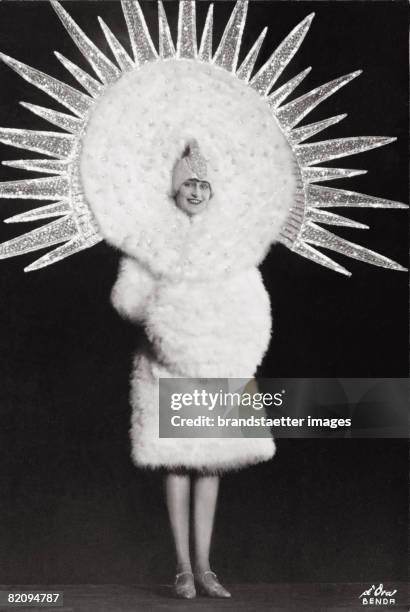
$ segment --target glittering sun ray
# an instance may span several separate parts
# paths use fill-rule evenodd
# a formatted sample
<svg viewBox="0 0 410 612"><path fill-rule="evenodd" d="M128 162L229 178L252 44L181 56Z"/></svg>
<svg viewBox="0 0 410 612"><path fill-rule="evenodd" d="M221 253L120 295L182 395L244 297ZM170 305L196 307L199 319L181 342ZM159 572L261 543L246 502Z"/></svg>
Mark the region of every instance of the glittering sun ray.
<svg viewBox="0 0 410 612"><path fill-rule="evenodd" d="M93 104L93 100L89 97L66 84L21 62L17 61L0 52L0 58L15 71L25 80L43 91L76 114L77 116L82 117L86 114Z"/></svg>
<svg viewBox="0 0 410 612"><path fill-rule="evenodd" d="M180 0L179 5L178 30L177 51L177 57L181 59L195 59L197 55L197 44L196 21L196 5L194 0Z"/></svg>
<svg viewBox="0 0 410 612"><path fill-rule="evenodd" d="M64 201L40 207L8 218L3 221L6 223L12 223L31 222L44 219L66 215L71 212L71 207L69 203Z"/></svg>
<svg viewBox="0 0 410 612"><path fill-rule="evenodd" d="M338 272L347 276L351 276L351 273L346 269L322 253L313 248L312 246L301 240L297 240L294 244L289 247L293 252L306 258L320 265L328 268L336 272Z"/></svg>
<svg viewBox="0 0 410 612"><path fill-rule="evenodd" d="M161 59L174 58L175 56L175 49L166 15L163 4L160 0L158 3L159 31L159 50Z"/></svg>
<svg viewBox="0 0 410 612"><path fill-rule="evenodd" d="M302 169L302 173L303 179L306 184L318 182L323 182L345 178L353 177L359 175L366 174L367 170L352 169L325 167L307 167Z"/></svg>
<svg viewBox="0 0 410 612"><path fill-rule="evenodd" d="M24 269L25 272L35 271L58 262L65 258L73 255L91 247L98 243L102 239L95 238L85 241L79 237L74 237L74 238L40 258Z"/></svg>
<svg viewBox="0 0 410 612"><path fill-rule="evenodd" d="M310 27L314 14L314 12L305 18L299 25L294 28L291 32L279 46L262 68L258 72L251 81L251 86L262 96L266 96L270 91L272 87L296 53L301 45Z"/></svg>
<svg viewBox="0 0 410 612"><path fill-rule="evenodd" d="M156 60L158 56L152 41L142 12L139 3L135 0L122 0L121 3L125 19L127 24L130 40L135 62L138 66L147 62Z"/></svg>
<svg viewBox="0 0 410 612"><path fill-rule="evenodd" d="M90 64L97 75L101 79L103 83L112 83L118 80L120 74L117 68L94 44L79 27L57 0L50 0L52 5L64 26L74 42L85 58Z"/></svg>
<svg viewBox="0 0 410 612"><path fill-rule="evenodd" d="M94 97L98 97L101 93L103 88L102 84L100 83L90 75L75 64L69 60L63 55L56 51L54 53L57 58L66 69L86 90L90 95Z"/></svg>
<svg viewBox="0 0 410 612"><path fill-rule="evenodd" d="M272 110L275 110L298 86L303 80L311 71L311 67L309 67L297 75L278 89L273 92L268 98L268 103Z"/></svg>
<svg viewBox="0 0 410 612"><path fill-rule="evenodd" d="M317 208L340 207L393 208L405 209L408 206L400 202L393 201L350 191L315 185L309 185L306 194L308 206Z"/></svg>
<svg viewBox="0 0 410 612"><path fill-rule="evenodd" d="M322 85L280 108L276 114L282 126L287 129L291 129L296 125L318 105L352 80L361 74L362 71L356 71L349 74Z"/></svg>
<svg viewBox="0 0 410 612"><path fill-rule="evenodd" d="M393 137L370 137L365 136L358 137L335 139L306 144L299 145L294 148L296 155L301 166L311 165L367 151L391 143L397 139Z"/></svg>
<svg viewBox="0 0 410 612"><path fill-rule="evenodd" d="M8 241L0 245L0 259L20 255L60 243L71 239L77 232L77 227L74 221L71 217L66 217L41 227L19 237Z"/></svg>
<svg viewBox="0 0 410 612"><path fill-rule="evenodd" d="M382 267L400 271L406 270L403 266L373 251L339 237L320 227L308 221L303 230L301 237L303 241L314 245L323 247L345 255L363 262Z"/></svg>
<svg viewBox="0 0 410 612"><path fill-rule="evenodd" d="M369 229L369 226L341 216L323 210L317 209L308 209L306 212L306 219L315 222L329 225L349 227L359 229Z"/></svg>
<svg viewBox="0 0 410 612"><path fill-rule="evenodd" d="M292 130L289 134L289 139L292 144L298 144L317 134L331 126L338 123L347 117L347 114L342 114L311 124Z"/></svg>
<svg viewBox="0 0 410 612"><path fill-rule="evenodd" d="M32 172L38 172L48 174L63 174L67 172L69 162L65 160L36 159L20 159L22 160L3 161L2 165Z"/></svg>
<svg viewBox="0 0 410 612"><path fill-rule="evenodd" d="M63 198L67 198L69 191L69 181L67 177L63 176L55 176L46 178L30 179L18 181L9 181L0 183L0 198L37 199L51 200Z"/></svg>
<svg viewBox="0 0 410 612"><path fill-rule="evenodd" d="M238 70L236 76L247 83L251 76L261 48L267 32L268 28L265 27L251 49Z"/></svg>
<svg viewBox="0 0 410 612"><path fill-rule="evenodd" d="M72 135L56 133L54 132L38 131L24 130L8 128L0 128L0 142L17 148L21 148L40 153L53 157L62 158L69 158L73 153L76 141Z"/></svg>
<svg viewBox="0 0 410 612"><path fill-rule="evenodd" d="M201 41L200 48L198 54L198 60L204 62L211 62L212 58L213 27L213 14L214 6L212 3L209 7L204 28Z"/></svg>
<svg viewBox="0 0 410 612"><path fill-rule="evenodd" d="M24 102L19 102L22 106L38 116L72 134L79 134L83 128L83 122L75 117L36 105Z"/></svg>
<svg viewBox="0 0 410 612"><path fill-rule="evenodd" d="M248 0L238 0L234 8L224 32L220 43L214 57L214 63L219 66L231 72L235 72L237 66L242 38L248 9Z"/></svg>
<svg viewBox="0 0 410 612"><path fill-rule="evenodd" d="M128 54L124 48L115 36L110 29L100 17L98 17L99 22L102 29L105 37L117 62L121 69L121 70L125 72L135 68L135 65Z"/></svg>

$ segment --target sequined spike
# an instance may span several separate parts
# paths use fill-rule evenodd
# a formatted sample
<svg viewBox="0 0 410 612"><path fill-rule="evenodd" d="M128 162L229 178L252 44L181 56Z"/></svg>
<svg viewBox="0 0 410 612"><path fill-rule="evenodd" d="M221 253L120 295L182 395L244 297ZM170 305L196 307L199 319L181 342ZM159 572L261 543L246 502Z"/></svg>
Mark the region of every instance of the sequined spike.
<svg viewBox="0 0 410 612"><path fill-rule="evenodd" d="M50 156L60 158L69 158L73 152L76 142L74 136L66 134L61 134L53 132L41 131L22 130L9 128L0 128L0 142L16 147L38 152Z"/></svg>
<svg viewBox="0 0 410 612"><path fill-rule="evenodd" d="M69 192L69 183L67 177L59 176L53 177L34 179L30 179L18 181L9 181L0 183L0 198L37 199L51 200L65 198Z"/></svg>
<svg viewBox="0 0 410 612"><path fill-rule="evenodd" d="M369 226L352 220L323 210L317 209L307 209L306 214L306 219L315 222L329 225L349 227L359 229L369 229Z"/></svg>
<svg viewBox="0 0 410 612"><path fill-rule="evenodd" d="M133 51L134 59L137 65L140 65L150 61L156 60L158 56L154 46L142 12L139 3L135 0L121 0L121 3L129 34L131 45Z"/></svg>
<svg viewBox="0 0 410 612"><path fill-rule="evenodd" d="M136 66L124 48L110 29L100 17L98 17L99 22L102 29L105 37L116 60L121 69L125 72L132 69Z"/></svg>
<svg viewBox="0 0 410 612"><path fill-rule="evenodd" d="M289 139L293 144L297 144L306 140L316 134L339 122L348 116L346 114L341 114L324 120L295 129L291 130L288 135Z"/></svg>
<svg viewBox="0 0 410 612"><path fill-rule="evenodd" d="M103 239L96 237L90 240L86 241L79 237L76 237L63 245L53 250L37 260L23 270L28 272L37 270L53 264L61 260L93 246Z"/></svg>
<svg viewBox="0 0 410 612"><path fill-rule="evenodd" d="M72 62L66 58L59 52L55 51L54 53L57 58L61 63L88 92L94 97L98 97L101 93L103 86L95 79Z"/></svg>
<svg viewBox="0 0 410 612"><path fill-rule="evenodd" d="M315 13L311 13L300 24L293 29L251 81L250 85L262 96L266 96L283 71L297 52L302 43L304 38L308 31Z"/></svg>
<svg viewBox="0 0 410 612"><path fill-rule="evenodd" d="M254 69L255 64L259 55L260 50L266 35L268 29L269 28L265 27L238 70L236 76L243 81L248 82L251 76Z"/></svg>
<svg viewBox="0 0 410 612"><path fill-rule="evenodd" d="M94 101L89 97L66 84L48 75L28 66L1 53L0 58L20 75L25 80L42 90L75 113L78 117L82 117L88 112Z"/></svg>
<svg viewBox="0 0 410 612"><path fill-rule="evenodd" d="M319 208L338 207L358 207L381 208L405 209L409 207L403 203L375 197L354 192L315 185L308 185L306 196L308 206Z"/></svg>
<svg viewBox="0 0 410 612"><path fill-rule="evenodd" d="M302 168L302 173L304 182L307 183L323 182L333 180L352 177L359 175L366 174L367 170L346 169L342 168L311 167Z"/></svg>
<svg viewBox="0 0 410 612"><path fill-rule="evenodd" d="M83 130L84 122L75 117L46 108L32 104L23 102L20 102L21 105L47 121L73 134L78 134Z"/></svg>
<svg viewBox="0 0 410 612"><path fill-rule="evenodd" d="M234 8L224 32L220 43L214 57L214 63L218 66L232 72L236 71L245 23L247 14L248 4L248 0L238 0Z"/></svg>
<svg viewBox="0 0 410 612"><path fill-rule="evenodd" d="M197 55L196 15L196 5L194 0L180 0L179 5L178 31L177 50L177 58L195 59Z"/></svg>
<svg viewBox="0 0 410 612"><path fill-rule="evenodd" d="M331 269L336 272L343 274L347 276L351 276L351 273L343 267L312 247L301 240L298 240L291 249L294 253L298 254L318 264Z"/></svg>
<svg viewBox="0 0 410 612"><path fill-rule="evenodd" d="M4 220L5 223L10 223L31 222L44 219L65 215L71 212L71 208L68 202L63 201L33 209L21 214L15 215Z"/></svg>
<svg viewBox="0 0 410 612"><path fill-rule="evenodd" d="M212 58L213 27L213 12L214 6L212 3L209 7L205 24L202 36L200 48L198 54L198 60L204 62L211 62Z"/></svg>
<svg viewBox="0 0 410 612"><path fill-rule="evenodd" d="M175 49L165 11L163 5L163 4L160 0L158 3L159 33L159 51L161 59L174 58L175 56Z"/></svg>
<svg viewBox="0 0 410 612"><path fill-rule="evenodd" d="M277 116L282 126L287 129L291 129L297 124L318 105L333 94L342 87L361 74L360 70L349 74L322 85L282 107L278 112Z"/></svg>
<svg viewBox="0 0 410 612"><path fill-rule="evenodd" d="M270 107L274 110L291 94L307 75L311 71L311 67L304 70L271 94L268 98L268 103Z"/></svg>
<svg viewBox="0 0 410 612"><path fill-rule="evenodd" d="M400 271L406 271L406 268L395 262L375 252L341 238L324 229L319 227L314 224L309 222L303 227L301 238L305 241L340 253L344 255L363 262L382 267Z"/></svg>
<svg viewBox="0 0 410 612"><path fill-rule="evenodd" d="M94 44L85 34L57 0L50 0L52 5L67 31L76 45L89 63L99 78L105 83L112 83L118 80L120 74L117 68Z"/></svg>
<svg viewBox="0 0 410 612"><path fill-rule="evenodd" d="M2 165L32 172L38 172L48 174L64 174L68 168L68 161L44 159L24 159L20 160L4 161L3 160Z"/></svg>
<svg viewBox="0 0 410 612"><path fill-rule="evenodd" d="M20 255L66 241L76 235L77 229L75 222L71 217L65 217L16 238L0 244L0 259Z"/></svg>
<svg viewBox="0 0 410 612"><path fill-rule="evenodd" d="M370 137L365 136L361 137L344 138L329 140L308 144L297 145L294 150L301 165L311 165L338 158L360 153L369 150L386 145L396 140L396 138L384 137Z"/></svg>

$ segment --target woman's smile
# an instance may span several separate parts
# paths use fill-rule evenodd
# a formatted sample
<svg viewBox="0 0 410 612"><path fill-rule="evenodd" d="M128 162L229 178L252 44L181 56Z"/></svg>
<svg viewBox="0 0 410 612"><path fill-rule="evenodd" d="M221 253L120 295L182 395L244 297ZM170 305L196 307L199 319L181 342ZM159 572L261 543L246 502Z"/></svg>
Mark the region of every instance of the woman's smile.
<svg viewBox="0 0 410 612"><path fill-rule="evenodd" d="M207 181L203 181L196 179L187 179L180 187L176 197L176 202L178 207L189 215L194 215L200 213L206 208L211 197L211 189L210 185Z"/></svg>

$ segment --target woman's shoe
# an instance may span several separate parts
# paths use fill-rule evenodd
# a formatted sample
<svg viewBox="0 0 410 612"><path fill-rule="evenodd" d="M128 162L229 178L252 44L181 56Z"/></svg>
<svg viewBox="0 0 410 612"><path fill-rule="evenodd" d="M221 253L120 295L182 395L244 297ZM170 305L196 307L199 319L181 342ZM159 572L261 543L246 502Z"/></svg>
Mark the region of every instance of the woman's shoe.
<svg viewBox="0 0 410 612"><path fill-rule="evenodd" d="M216 575L213 571L209 570L204 572L198 573L195 574L195 579L200 593L207 596L217 598L231 598L231 593L224 588L220 583Z"/></svg>
<svg viewBox="0 0 410 612"><path fill-rule="evenodd" d="M175 595L179 598L188 599L192 599L196 597L196 592L193 573L188 571L184 571L176 574L174 586L174 591Z"/></svg>

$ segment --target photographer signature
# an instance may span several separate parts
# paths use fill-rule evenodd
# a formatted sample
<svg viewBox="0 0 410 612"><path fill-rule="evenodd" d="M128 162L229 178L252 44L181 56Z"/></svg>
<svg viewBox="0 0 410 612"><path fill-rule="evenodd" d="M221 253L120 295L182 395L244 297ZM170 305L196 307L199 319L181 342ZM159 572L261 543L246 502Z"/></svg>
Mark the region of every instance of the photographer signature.
<svg viewBox="0 0 410 612"><path fill-rule="evenodd" d="M381 582L380 584L377 588L374 584L369 589L364 591L359 597L359 599L363 597L370 597L372 596L377 597L391 597L395 595L397 593L397 589L395 589L391 591L384 590L384 586Z"/></svg>

